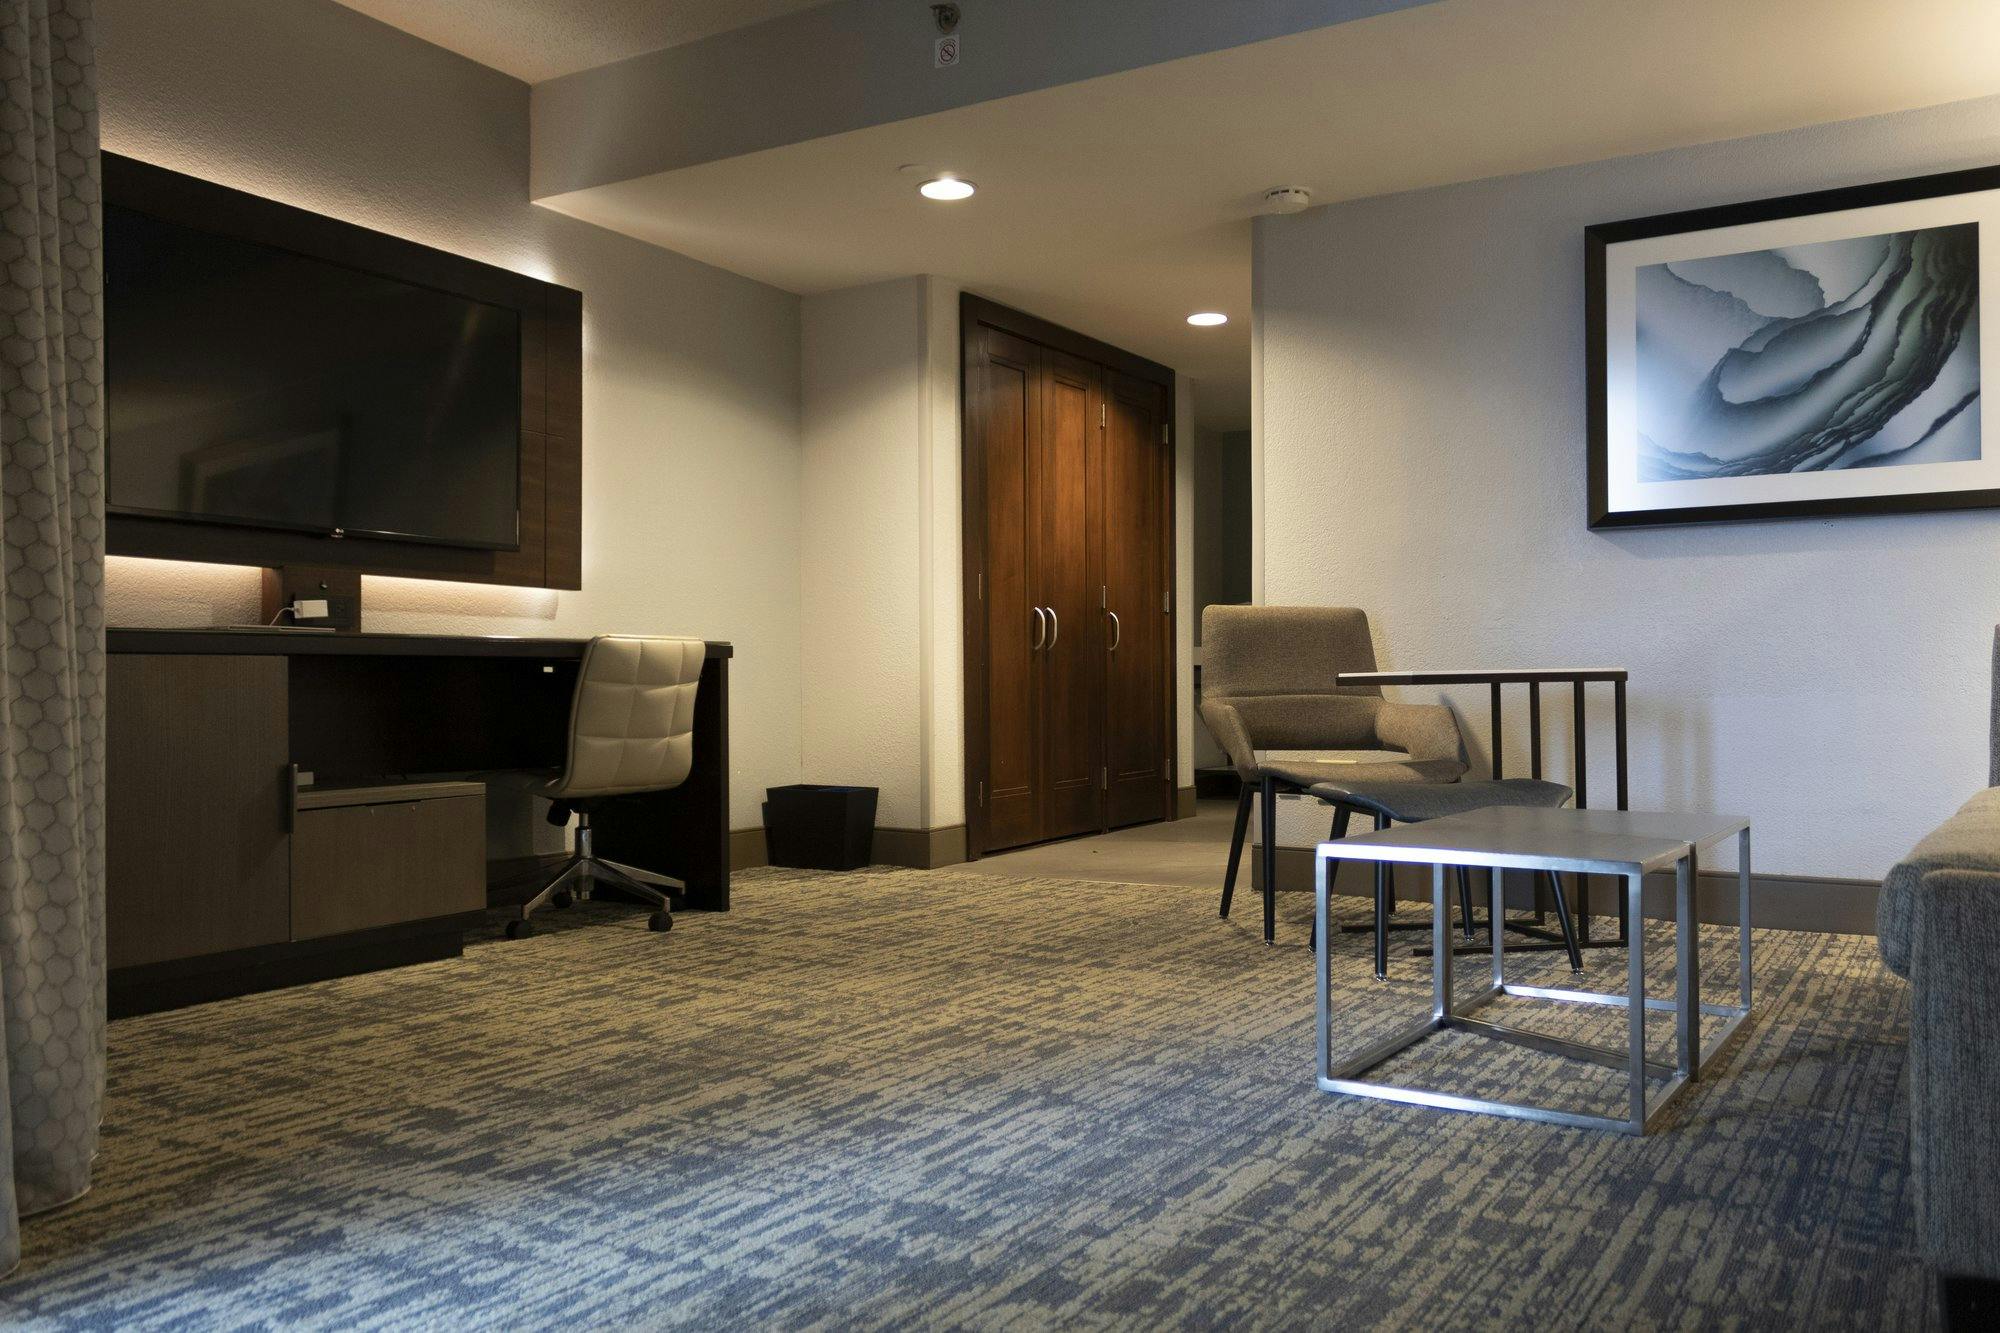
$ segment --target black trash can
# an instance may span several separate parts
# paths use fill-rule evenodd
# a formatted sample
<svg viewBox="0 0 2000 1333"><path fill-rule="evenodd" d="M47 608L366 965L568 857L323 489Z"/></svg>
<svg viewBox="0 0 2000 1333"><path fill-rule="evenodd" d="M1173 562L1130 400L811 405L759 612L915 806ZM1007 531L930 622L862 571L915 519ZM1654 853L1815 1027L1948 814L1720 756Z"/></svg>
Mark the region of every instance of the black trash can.
<svg viewBox="0 0 2000 1333"><path fill-rule="evenodd" d="M803 784L768 788L763 808L769 863L774 866L842 870L855 869L869 864L872 854L872 838L879 788L869 787Z"/></svg>

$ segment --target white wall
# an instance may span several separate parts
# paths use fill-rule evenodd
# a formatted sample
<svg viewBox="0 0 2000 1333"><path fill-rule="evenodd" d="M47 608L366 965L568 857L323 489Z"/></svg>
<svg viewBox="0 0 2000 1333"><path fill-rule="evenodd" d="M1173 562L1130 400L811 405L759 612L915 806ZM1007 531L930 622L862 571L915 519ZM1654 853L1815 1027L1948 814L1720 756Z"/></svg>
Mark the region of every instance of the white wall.
<svg viewBox="0 0 2000 1333"><path fill-rule="evenodd" d="M2000 513L1823 519L1594 534L1585 529L1583 228L1593 223L2000 161L2000 98L1885 117L1333 206L1255 224L1258 420L1256 520L1263 601L1361 605L1371 613L1383 666L1618 664L1632 669L1632 800L1635 807L1716 808L1752 815L1762 871L1874 878L1986 779L1987 652L2000 607ZM1609 798L1608 714L1600 705L1591 755L1593 797ZM1325 835L1319 812L1291 811L1283 841L1302 844ZM1483 697L1457 698L1474 732L1485 731Z"/></svg>
<svg viewBox="0 0 2000 1333"><path fill-rule="evenodd" d="M902 828L926 827L921 473L925 462L927 292L924 278L914 277L807 297L802 308L803 515L802 524L803 771L805 780L879 786L877 824Z"/></svg>
<svg viewBox="0 0 2000 1333"><path fill-rule="evenodd" d="M364 596L367 629L565 635L599 632L684 632L732 640L732 825L756 826L763 786L797 780L800 771L799 304L796 297L529 204L527 86L324 0L99 0L98 17L103 144L109 149L577 288L584 292L584 589L576 593L368 579ZM256 571L115 559L108 577L112 624L201 624L251 620L257 613Z"/></svg>
<svg viewBox="0 0 2000 1333"><path fill-rule="evenodd" d="M954 282L933 276L926 279L925 368L926 428L921 485L923 512L922 590L926 814L925 828L949 827L965 823L964 691L960 391L960 287Z"/></svg>

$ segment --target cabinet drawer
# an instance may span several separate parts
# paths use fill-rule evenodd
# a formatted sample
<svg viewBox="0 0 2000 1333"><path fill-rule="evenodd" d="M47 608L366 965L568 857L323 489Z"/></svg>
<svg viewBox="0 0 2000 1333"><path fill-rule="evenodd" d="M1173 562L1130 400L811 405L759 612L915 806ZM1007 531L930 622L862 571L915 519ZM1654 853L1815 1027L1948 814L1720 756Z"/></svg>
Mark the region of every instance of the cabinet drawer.
<svg viewBox="0 0 2000 1333"><path fill-rule="evenodd" d="M485 904L485 800L469 796L299 810L292 838L292 936L301 940L483 909Z"/></svg>

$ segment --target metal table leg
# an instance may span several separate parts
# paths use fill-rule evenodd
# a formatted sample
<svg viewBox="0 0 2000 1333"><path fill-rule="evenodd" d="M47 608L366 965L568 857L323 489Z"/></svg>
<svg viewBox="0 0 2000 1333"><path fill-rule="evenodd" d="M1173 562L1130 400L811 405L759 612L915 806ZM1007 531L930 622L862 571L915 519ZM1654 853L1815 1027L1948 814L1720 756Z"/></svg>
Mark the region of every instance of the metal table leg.
<svg viewBox="0 0 2000 1333"><path fill-rule="evenodd" d="M1629 1104L1628 1127L1631 1133L1644 1134L1647 1112L1645 1078L1646 1014L1643 929L1630 932L1626 1002L1628 1019L1629 1065ZM1643 874L1634 874L1627 877L1627 898L1634 918L1638 917L1643 891Z"/></svg>

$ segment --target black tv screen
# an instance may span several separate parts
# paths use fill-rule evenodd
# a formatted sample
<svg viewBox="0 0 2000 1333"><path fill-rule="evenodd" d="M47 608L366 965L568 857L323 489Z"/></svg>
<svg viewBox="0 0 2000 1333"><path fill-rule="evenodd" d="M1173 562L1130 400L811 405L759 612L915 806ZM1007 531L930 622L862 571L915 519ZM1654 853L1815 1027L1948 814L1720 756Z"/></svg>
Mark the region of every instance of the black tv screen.
<svg viewBox="0 0 2000 1333"><path fill-rule="evenodd" d="M521 328L517 311L231 236L189 228L116 205L105 206L108 505L118 512L324 533L378 536L485 549L518 549Z"/></svg>

